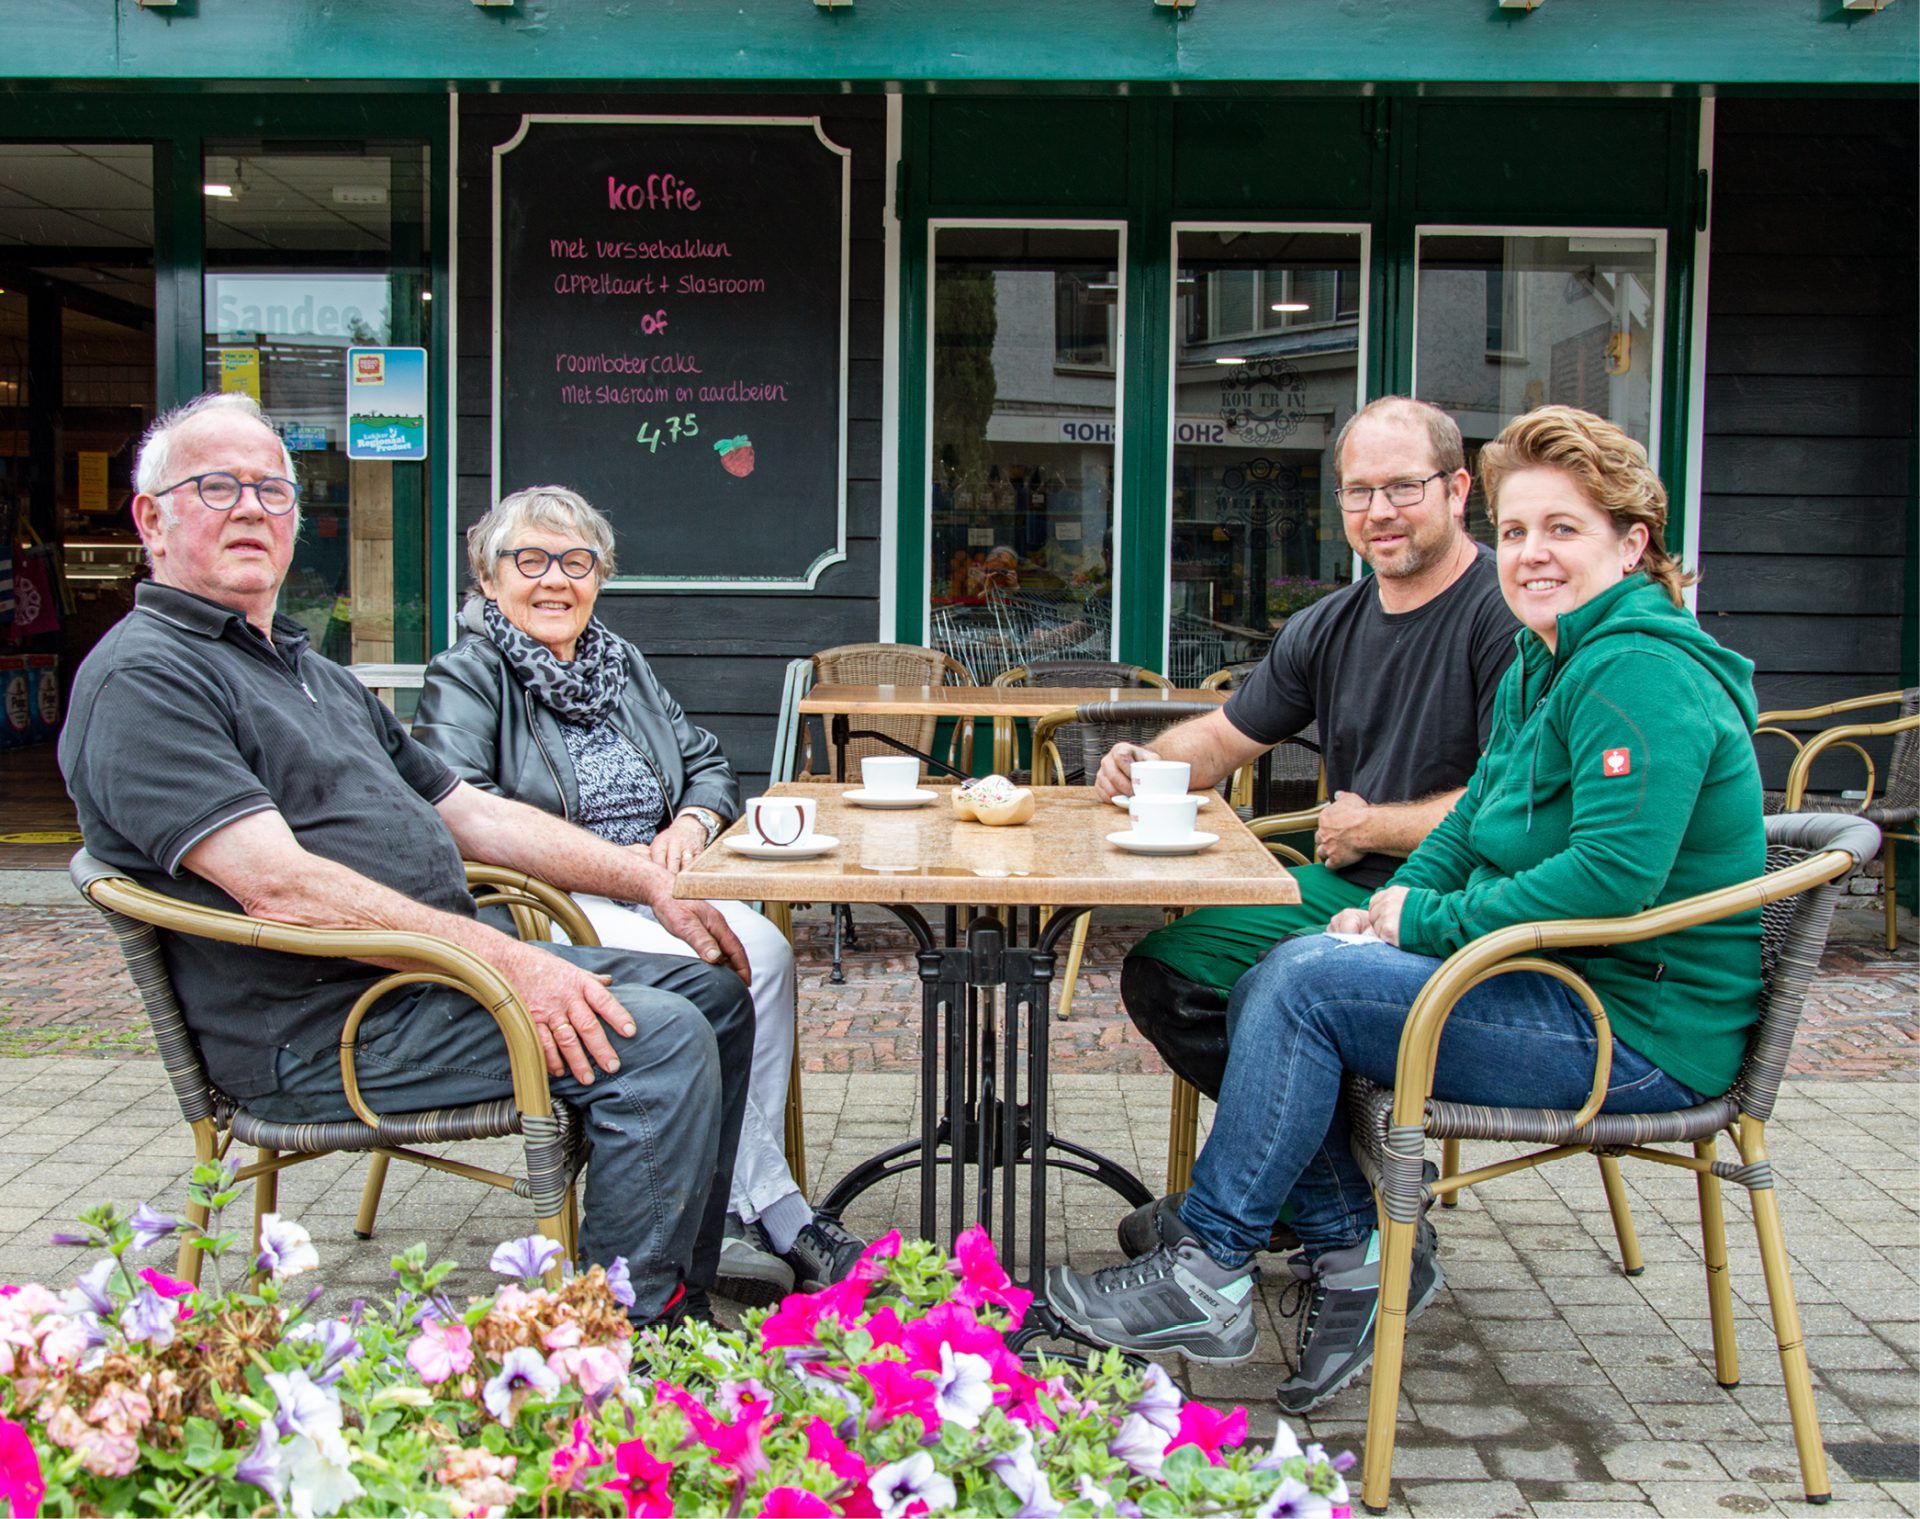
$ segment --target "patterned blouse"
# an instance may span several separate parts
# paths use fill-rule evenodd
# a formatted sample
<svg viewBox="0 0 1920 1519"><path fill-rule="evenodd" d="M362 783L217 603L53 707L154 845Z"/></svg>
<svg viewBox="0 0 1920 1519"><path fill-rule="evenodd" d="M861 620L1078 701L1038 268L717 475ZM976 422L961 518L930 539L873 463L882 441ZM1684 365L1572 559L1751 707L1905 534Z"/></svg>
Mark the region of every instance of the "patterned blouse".
<svg viewBox="0 0 1920 1519"><path fill-rule="evenodd" d="M654 768L608 721L585 727L563 721L560 725L576 775L580 802L577 823L597 836L621 846L650 844L666 820L668 805Z"/></svg>

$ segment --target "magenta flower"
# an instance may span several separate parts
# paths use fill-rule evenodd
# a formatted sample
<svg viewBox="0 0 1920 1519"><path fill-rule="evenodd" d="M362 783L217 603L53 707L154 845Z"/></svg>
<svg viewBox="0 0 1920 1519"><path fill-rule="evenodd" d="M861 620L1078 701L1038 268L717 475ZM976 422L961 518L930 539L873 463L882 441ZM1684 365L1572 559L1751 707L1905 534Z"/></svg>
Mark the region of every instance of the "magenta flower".
<svg viewBox="0 0 1920 1519"><path fill-rule="evenodd" d="M601 1486L623 1498L628 1519L670 1519L675 1512L669 1486L674 1469L673 1464L656 1459L640 1439L620 1443L615 1452L616 1476Z"/></svg>
<svg viewBox="0 0 1920 1519"><path fill-rule="evenodd" d="M189 1297L197 1290L192 1283L171 1276L152 1267L146 1267L137 1273L138 1279L144 1282L163 1298L170 1300L177 1300ZM193 1316L193 1310L183 1302L179 1306L177 1317L183 1322Z"/></svg>
<svg viewBox="0 0 1920 1519"><path fill-rule="evenodd" d="M977 1223L969 1228L956 1239L951 1269L961 1278L961 1287L953 1300L964 1307L975 1308L992 1305L1004 1308L1016 1322L1023 1318L1032 1301L1032 1293L1014 1286L997 1258L990 1238Z"/></svg>
<svg viewBox="0 0 1920 1519"><path fill-rule="evenodd" d="M805 1489L789 1486L781 1486L770 1489L762 1502L760 1513L764 1519L824 1519L831 1519L835 1511L823 1498Z"/></svg>
<svg viewBox="0 0 1920 1519"><path fill-rule="evenodd" d="M816 1416L807 1427L807 1458L827 1466L842 1483L864 1485L870 1473L864 1460L845 1445L822 1418Z"/></svg>
<svg viewBox="0 0 1920 1519"><path fill-rule="evenodd" d="M471 1332L460 1322L426 1318L420 1323L418 1336L408 1345L406 1360L423 1382L432 1385L441 1383L453 1376L467 1371L472 1366Z"/></svg>
<svg viewBox="0 0 1920 1519"><path fill-rule="evenodd" d="M1201 1403L1189 1401L1181 1406L1176 1432L1166 1446L1168 1453L1185 1445L1195 1445L1201 1449L1211 1464L1220 1464L1222 1447L1237 1447L1246 1439L1247 1415L1244 1407L1236 1407L1231 1413L1223 1414Z"/></svg>
<svg viewBox="0 0 1920 1519"><path fill-rule="evenodd" d="M1010 1389L1022 1374L1020 1359L1007 1348L1000 1331L980 1322L974 1312L953 1301L938 1304L904 1329L902 1345L915 1369L931 1369L939 1367L942 1347L950 1347L953 1352L977 1356L986 1361L995 1380Z"/></svg>
<svg viewBox="0 0 1920 1519"><path fill-rule="evenodd" d="M884 1262L897 1256L903 1243L899 1229L894 1229L869 1244L848 1275L864 1283L876 1282L884 1273Z"/></svg>
<svg viewBox="0 0 1920 1519"><path fill-rule="evenodd" d="M901 1347L906 1329L892 1307L883 1307L865 1319L859 1327L868 1334L876 1348Z"/></svg>
<svg viewBox="0 0 1920 1519"><path fill-rule="evenodd" d="M941 1420L936 1406L934 1385L907 1366L895 1361L877 1361L856 1368L856 1373L867 1381L872 1390L874 1400L868 1428L878 1427L906 1414L918 1418L924 1431L933 1432L940 1427Z"/></svg>
<svg viewBox="0 0 1920 1519"><path fill-rule="evenodd" d="M551 1479L554 1485L565 1491L584 1490L584 1473L604 1461L605 1457L590 1438L590 1425L586 1419L576 1417L573 1422L571 1439L568 1444L555 1449L550 1460Z"/></svg>
<svg viewBox="0 0 1920 1519"><path fill-rule="evenodd" d="M733 1424L716 1423L710 1436L706 1438L712 1462L732 1470L743 1484L749 1484L771 1469L762 1448L763 1437L779 1420L779 1414L771 1414L765 1401L748 1398L742 1400L742 1414Z"/></svg>
<svg viewBox="0 0 1920 1519"><path fill-rule="evenodd" d="M14 1519L36 1516L41 1512L45 1486L39 1457L25 1429L11 1420L0 1416L0 1499L4 1499Z"/></svg>

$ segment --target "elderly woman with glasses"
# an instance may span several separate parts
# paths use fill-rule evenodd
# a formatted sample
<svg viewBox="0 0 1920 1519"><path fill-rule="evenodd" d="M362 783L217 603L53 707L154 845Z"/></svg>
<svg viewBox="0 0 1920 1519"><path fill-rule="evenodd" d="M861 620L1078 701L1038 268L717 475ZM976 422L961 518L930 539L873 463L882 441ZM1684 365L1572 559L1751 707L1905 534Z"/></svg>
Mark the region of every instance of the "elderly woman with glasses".
<svg viewBox="0 0 1920 1519"><path fill-rule="evenodd" d="M428 666L413 734L471 784L554 812L612 842L647 851L654 862L674 873L692 862L741 810L738 783L713 734L691 723L635 646L593 616L599 589L615 569L613 532L605 517L574 491L546 485L508 495L467 532L469 563L479 593L461 611L462 638ZM795 969L790 947L778 929L742 902L715 902L750 957L757 1032L717 1287L747 1304L773 1302L790 1290L828 1285L846 1275L863 1243L809 1205L786 1166L781 1139L794 1032ZM664 954L692 955L644 906L585 895L578 900L605 946Z"/></svg>

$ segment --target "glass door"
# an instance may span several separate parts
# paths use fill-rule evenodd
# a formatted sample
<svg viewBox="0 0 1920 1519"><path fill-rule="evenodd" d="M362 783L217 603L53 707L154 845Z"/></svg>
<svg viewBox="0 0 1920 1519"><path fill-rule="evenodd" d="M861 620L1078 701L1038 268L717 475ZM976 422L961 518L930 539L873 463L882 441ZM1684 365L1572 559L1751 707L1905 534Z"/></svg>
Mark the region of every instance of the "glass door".
<svg viewBox="0 0 1920 1519"><path fill-rule="evenodd" d="M1368 233L1365 229L1180 225L1174 231L1173 379L1167 656L1164 671L1179 686L1194 686L1214 671L1260 658L1287 617L1353 578L1354 559L1332 498L1334 440L1361 401L1365 356Z"/></svg>
<svg viewBox="0 0 1920 1519"><path fill-rule="evenodd" d="M1658 231L1423 228L1418 231L1413 394L1448 411L1460 425L1476 483L1468 509L1468 527L1485 543L1493 540L1477 481L1477 453L1513 417L1547 403L1574 406L1606 417L1644 445L1659 462L1665 234Z"/></svg>
<svg viewBox="0 0 1920 1519"><path fill-rule="evenodd" d="M1120 418L1117 379L1124 361L1122 278L1125 233L1119 226L936 225L931 228L928 641L955 656L982 685L1006 669L1048 659L1114 657L1113 577Z"/></svg>
<svg viewBox="0 0 1920 1519"><path fill-rule="evenodd" d="M425 658L426 570L416 559L410 572L396 563L395 542L425 542L428 489L425 463L347 458L348 348L423 346L431 297L427 145L418 141L363 141L321 144L209 139L204 164L205 246L204 358L206 387L254 395L285 438L296 462L305 517L299 546L281 601L281 611L306 625L316 648L344 664L416 661Z"/></svg>

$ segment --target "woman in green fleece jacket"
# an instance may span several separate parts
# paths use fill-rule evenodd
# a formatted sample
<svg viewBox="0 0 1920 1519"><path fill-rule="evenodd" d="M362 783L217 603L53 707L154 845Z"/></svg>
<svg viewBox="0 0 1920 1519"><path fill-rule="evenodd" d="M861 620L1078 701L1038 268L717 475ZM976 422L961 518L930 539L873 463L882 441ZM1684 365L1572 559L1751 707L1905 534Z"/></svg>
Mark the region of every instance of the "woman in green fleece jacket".
<svg viewBox="0 0 1920 1519"><path fill-rule="evenodd" d="M1688 576L1665 550L1666 495L1641 446L1608 421L1573 408L1546 407L1516 419L1482 453L1479 472L1494 518L1502 592L1521 623L1518 655L1499 688L1489 745L1461 800L1368 906L1340 913L1325 934L1285 941L1237 983L1229 1008L1230 1056L1215 1123L1185 1197L1158 1210L1159 1249L1117 1272L1084 1277L1057 1269L1052 1299L1073 1322L1126 1349L1175 1349L1210 1360L1245 1358L1255 1341L1249 1273L1284 1201L1305 1251L1294 1267L1310 1289L1295 1375L1278 1390L1283 1411L1301 1414L1331 1396L1370 1359L1378 1245L1372 1192L1349 1152L1340 1082L1348 1069L1391 1083L1405 1014L1441 960L1481 934L1528 920L1623 916L1750 878L1765 867L1761 789L1753 752L1752 664L1703 633L1681 600ZM1607 1111L1682 1109L1731 1085L1758 1009L1760 920L1755 912L1572 960L1605 1002L1615 1035ZM1434 1094L1457 1102L1576 1109L1585 1100L1596 1063L1595 1031L1579 998L1559 980L1519 971L1474 988L1453 1009L1440 1044ZM1409 1304L1415 1313L1441 1285L1429 1228L1417 1242Z"/></svg>

